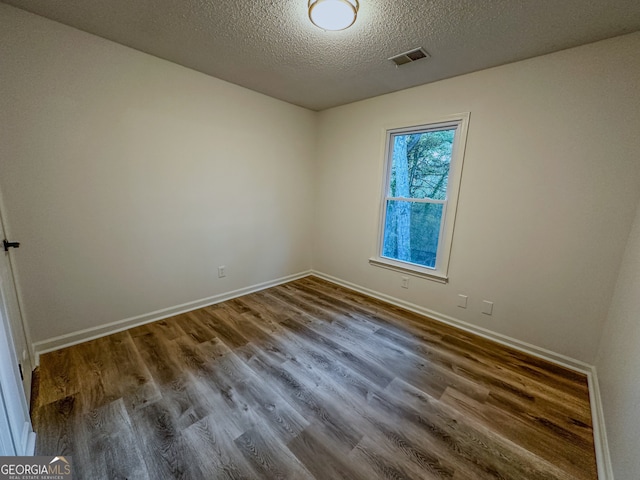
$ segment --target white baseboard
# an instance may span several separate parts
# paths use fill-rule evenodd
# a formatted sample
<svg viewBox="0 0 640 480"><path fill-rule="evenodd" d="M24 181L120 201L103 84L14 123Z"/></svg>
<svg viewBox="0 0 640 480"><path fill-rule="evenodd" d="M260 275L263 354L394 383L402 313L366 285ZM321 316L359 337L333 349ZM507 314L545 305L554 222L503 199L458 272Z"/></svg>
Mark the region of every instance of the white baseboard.
<svg viewBox="0 0 640 480"><path fill-rule="evenodd" d="M22 438L22 456L31 456L35 455L35 449L36 433L32 429L32 425L30 421L24 423Z"/></svg>
<svg viewBox="0 0 640 480"><path fill-rule="evenodd" d="M611 458L606 432L604 414L596 368L594 365L592 371L588 374L589 390L592 418L595 449L598 472L598 478L601 480L614 480Z"/></svg>
<svg viewBox="0 0 640 480"><path fill-rule="evenodd" d="M594 439L599 480L614 480L604 421L604 417L598 381L595 366L586 363L572 358L516 339L460 320L426 308L340 279L314 270L310 274L344 287L406 309L454 327L477 335L514 349L548 361L586 375L588 380Z"/></svg>
<svg viewBox="0 0 640 480"><path fill-rule="evenodd" d="M40 355L119 332L138 326L156 321L207 306L222 302L305 277L311 274L309 270L243 288L194 301L117 321L106 324L77 331L34 343L33 348L35 355L36 366L40 361Z"/></svg>
<svg viewBox="0 0 640 480"><path fill-rule="evenodd" d="M35 453L35 443L36 435L32 428L31 420L26 420L23 424L22 431L19 440L13 444L15 453L12 453L17 456L33 456ZM5 413L10 414L6 410ZM8 434L11 437L10 431ZM9 447L6 444L5 447Z"/></svg>

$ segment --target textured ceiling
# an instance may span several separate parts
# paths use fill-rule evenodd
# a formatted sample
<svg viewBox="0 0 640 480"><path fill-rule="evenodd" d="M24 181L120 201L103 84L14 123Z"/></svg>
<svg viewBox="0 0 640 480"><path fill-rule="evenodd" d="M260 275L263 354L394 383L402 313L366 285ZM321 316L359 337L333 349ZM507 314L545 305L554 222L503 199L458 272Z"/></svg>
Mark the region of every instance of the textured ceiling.
<svg viewBox="0 0 640 480"><path fill-rule="evenodd" d="M307 0L3 0L9 4L94 34L285 101L315 110L320 110L366 98L635 31L640 29L640 0L360 0L360 11L355 26L341 32L324 32L311 24L307 16ZM397 68L387 58L421 45L432 57Z"/></svg>

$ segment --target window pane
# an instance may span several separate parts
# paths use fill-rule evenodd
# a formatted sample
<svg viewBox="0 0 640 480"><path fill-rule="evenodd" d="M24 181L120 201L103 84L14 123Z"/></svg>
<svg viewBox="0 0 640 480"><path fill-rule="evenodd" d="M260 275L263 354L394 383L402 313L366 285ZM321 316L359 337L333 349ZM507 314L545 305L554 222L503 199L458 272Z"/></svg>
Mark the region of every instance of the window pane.
<svg viewBox="0 0 640 480"><path fill-rule="evenodd" d="M392 135L392 166L389 191L389 197L417 198L421 199L426 198L442 200L446 199L449 171L454 137L456 128L446 130L432 131L417 133Z"/></svg>
<svg viewBox="0 0 640 480"><path fill-rule="evenodd" d="M431 203L416 203L412 202L388 200L384 233L382 256L393 259L418 264L430 268L435 268L440 231L444 205Z"/></svg>

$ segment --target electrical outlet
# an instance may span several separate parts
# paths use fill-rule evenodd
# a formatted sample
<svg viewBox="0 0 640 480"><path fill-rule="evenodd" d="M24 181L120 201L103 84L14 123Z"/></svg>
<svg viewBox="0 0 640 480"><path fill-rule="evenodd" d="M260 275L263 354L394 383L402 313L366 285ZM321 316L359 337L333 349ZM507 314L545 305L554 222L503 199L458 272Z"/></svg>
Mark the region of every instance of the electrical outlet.
<svg viewBox="0 0 640 480"><path fill-rule="evenodd" d="M493 302L485 300L483 300L482 313L488 315L492 315L493 306Z"/></svg>
<svg viewBox="0 0 640 480"><path fill-rule="evenodd" d="M218 269L218 278L221 278L226 277L226 266L219 266Z"/></svg>
<svg viewBox="0 0 640 480"><path fill-rule="evenodd" d="M408 289L409 285L409 278L407 277L402 277L401 282L401 287L407 289Z"/></svg>
<svg viewBox="0 0 640 480"><path fill-rule="evenodd" d="M467 295L459 294L458 297L458 307L466 309L467 307L468 296Z"/></svg>

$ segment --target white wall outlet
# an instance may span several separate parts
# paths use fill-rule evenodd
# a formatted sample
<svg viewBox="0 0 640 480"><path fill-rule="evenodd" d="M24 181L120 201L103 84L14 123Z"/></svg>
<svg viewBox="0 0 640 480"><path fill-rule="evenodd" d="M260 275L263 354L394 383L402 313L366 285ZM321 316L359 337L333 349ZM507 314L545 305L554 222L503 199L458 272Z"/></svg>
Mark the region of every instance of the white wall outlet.
<svg viewBox="0 0 640 480"><path fill-rule="evenodd" d="M493 307L493 302L485 300L483 300L482 313L488 315L492 315Z"/></svg>
<svg viewBox="0 0 640 480"><path fill-rule="evenodd" d="M459 294L458 297L458 303L457 305L458 307L466 309L467 307L468 296L467 295Z"/></svg>
<svg viewBox="0 0 640 480"><path fill-rule="evenodd" d="M405 277L407 276L403 277L402 276L401 283L401 287L407 289L408 289L409 285L409 277Z"/></svg>
<svg viewBox="0 0 640 480"><path fill-rule="evenodd" d="M226 266L219 266L218 269L218 278L221 278L226 277Z"/></svg>

